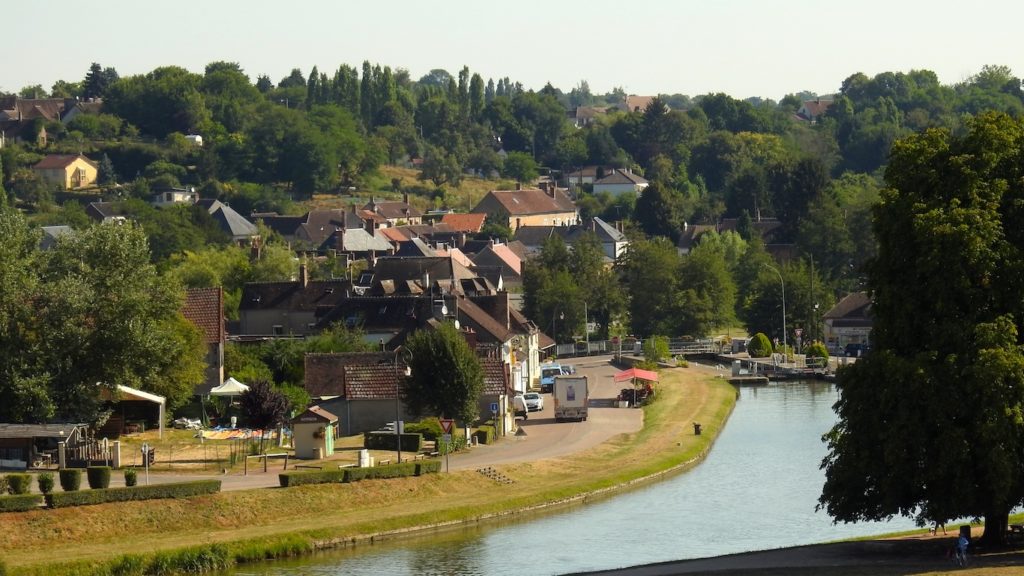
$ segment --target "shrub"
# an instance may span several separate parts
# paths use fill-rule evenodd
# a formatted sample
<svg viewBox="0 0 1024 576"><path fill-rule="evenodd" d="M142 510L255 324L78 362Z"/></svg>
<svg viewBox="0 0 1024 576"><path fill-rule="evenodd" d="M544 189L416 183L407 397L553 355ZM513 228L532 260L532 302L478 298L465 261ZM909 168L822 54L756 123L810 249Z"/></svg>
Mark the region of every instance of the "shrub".
<svg viewBox="0 0 1024 576"><path fill-rule="evenodd" d="M453 434L451 442L445 442L439 439L436 443L437 449L440 454L446 454L459 451L465 448L467 444L466 438L462 436L454 436Z"/></svg>
<svg viewBox="0 0 1024 576"><path fill-rule="evenodd" d="M643 341L643 352L645 361L655 363L662 361L670 356L669 339L665 336L652 335Z"/></svg>
<svg viewBox="0 0 1024 576"><path fill-rule="evenodd" d="M438 473L441 469L441 459L433 459L431 460L415 461L416 469L415 475L419 476L430 473Z"/></svg>
<svg viewBox="0 0 1024 576"><path fill-rule="evenodd" d="M759 332L752 337L747 347L748 354L752 358L764 358L770 356L773 349L772 344L768 337L763 333Z"/></svg>
<svg viewBox="0 0 1024 576"><path fill-rule="evenodd" d="M475 431L474 436L478 444L488 444L494 441L495 430L493 425L482 425Z"/></svg>
<svg viewBox="0 0 1024 576"><path fill-rule="evenodd" d="M54 493L46 496L47 504L52 508L56 508L113 502L117 502L173 498L183 498L220 492L221 484L220 480L199 480L195 481L144 486L109 488L76 492Z"/></svg>
<svg viewBox="0 0 1024 576"><path fill-rule="evenodd" d="M102 489L109 488L110 483L111 469L109 466L91 466L86 469L87 477L87 481L90 488L95 489Z"/></svg>
<svg viewBox="0 0 1024 576"><path fill-rule="evenodd" d="M349 468L343 469L344 474L344 478L343 482L349 483L367 479L396 478L396 477L413 476L416 472L416 467L414 463L410 462L402 462L404 463L362 468Z"/></svg>
<svg viewBox="0 0 1024 576"><path fill-rule="evenodd" d="M405 426L405 432L410 434L415 433L421 434L425 440L435 441L442 436L442 429L438 420L434 418L418 422L408 423Z"/></svg>
<svg viewBox="0 0 1024 576"><path fill-rule="evenodd" d="M677 359L676 364L677 367L686 368L690 367L688 361L684 358L681 357Z"/></svg>
<svg viewBox="0 0 1024 576"><path fill-rule="evenodd" d="M136 468L126 468L124 471L124 481L126 487L133 487L137 485L137 478L138 476Z"/></svg>
<svg viewBox="0 0 1024 576"><path fill-rule="evenodd" d="M30 490L32 478L30 474L25 473L7 474L7 489L10 494L15 495L19 495L28 494Z"/></svg>
<svg viewBox="0 0 1024 576"><path fill-rule="evenodd" d="M823 358L827 360L829 358L829 354L826 345L819 341L815 341L804 347L804 353L807 358Z"/></svg>
<svg viewBox="0 0 1024 576"><path fill-rule="evenodd" d="M81 483L81 470L77 469L64 469L59 471L59 482L62 489L66 492L73 492L79 490Z"/></svg>
<svg viewBox="0 0 1024 576"><path fill-rule="evenodd" d="M397 436L401 436L401 446L403 451L408 451L412 452L422 450L423 436L418 433L405 433L398 435L392 433L380 431L375 431L364 434L364 448L378 450L397 450Z"/></svg>
<svg viewBox="0 0 1024 576"><path fill-rule="evenodd" d="M43 495L39 494L22 494L10 496L0 496L0 513L5 512L16 512L32 510L38 507L43 502Z"/></svg>
<svg viewBox="0 0 1024 576"><path fill-rule="evenodd" d="M48 494L52 492L55 484L54 477L51 472L40 472L37 477L37 482L39 490L42 494Z"/></svg>
<svg viewBox="0 0 1024 576"><path fill-rule="evenodd" d="M279 484L283 487L289 487L312 484L339 483L344 482L344 469L336 470L309 470L286 472L279 473Z"/></svg>
<svg viewBox="0 0 1024 576"><path fill-rule="evenodd" d="M8 484L6 476L0 476L0 495L7 493L8 489Z"/></svg>

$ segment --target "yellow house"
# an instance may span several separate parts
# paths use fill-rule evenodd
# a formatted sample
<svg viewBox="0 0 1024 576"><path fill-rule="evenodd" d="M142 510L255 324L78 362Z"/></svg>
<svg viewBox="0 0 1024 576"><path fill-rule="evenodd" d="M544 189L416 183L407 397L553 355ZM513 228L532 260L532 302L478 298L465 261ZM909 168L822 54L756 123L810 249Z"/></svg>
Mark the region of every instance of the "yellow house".
<svg viewBox="0 0 1024 576"><path fill-rule="evenodd" d="M65 189L80 188L96 184L98 176L98 165L79 153L78 155L48 155L42 160L33 166L33 170L45 181L51 184L60 186Z"/></svg>

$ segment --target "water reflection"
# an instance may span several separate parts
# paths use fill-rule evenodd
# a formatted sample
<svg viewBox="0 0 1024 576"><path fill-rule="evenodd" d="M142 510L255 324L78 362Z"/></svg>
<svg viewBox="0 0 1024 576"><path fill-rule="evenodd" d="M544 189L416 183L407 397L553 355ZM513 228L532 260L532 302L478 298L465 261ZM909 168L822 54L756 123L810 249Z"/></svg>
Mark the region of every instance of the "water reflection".
<svg viewBox="0 0 1024 576"><path fill-rule="evenodd" d="M337 553L300 562L248 568L234 574L271 575L396 575L445 574L474 575L514 573L520 576L560 574L803 544L912 528L911 520L899 519L891 523L833 525L828 515L814 511L824 478L819 466L826 451L820 437L836 422L832 406L838 397L833 385L821 382L792 382L740 389L736 408L707 460L695 469L653 485L603 501L576 507L533 520L469 529Z"/></svg>

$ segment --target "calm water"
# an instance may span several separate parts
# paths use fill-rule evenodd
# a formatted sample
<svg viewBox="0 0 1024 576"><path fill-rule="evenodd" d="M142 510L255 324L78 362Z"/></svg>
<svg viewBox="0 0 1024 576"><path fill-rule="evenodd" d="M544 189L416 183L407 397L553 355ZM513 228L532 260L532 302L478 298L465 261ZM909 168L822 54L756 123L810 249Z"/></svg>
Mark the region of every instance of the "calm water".
<svg viewBox="0 0 1024 576"><path fill-rule="evenodd" d="M913 528L913 522L905 518L886 523L833 525L829 516L814 511L824 478L818 467L826 451L820 439L836 420L832 407L838 396L832 384L795 382L742 389L734 411L707 460L693 470L639 490L528 521L475 528L331 554L294 563L282 563L238 570L235 575L440 575L553 575L804 544Z"/></svg>

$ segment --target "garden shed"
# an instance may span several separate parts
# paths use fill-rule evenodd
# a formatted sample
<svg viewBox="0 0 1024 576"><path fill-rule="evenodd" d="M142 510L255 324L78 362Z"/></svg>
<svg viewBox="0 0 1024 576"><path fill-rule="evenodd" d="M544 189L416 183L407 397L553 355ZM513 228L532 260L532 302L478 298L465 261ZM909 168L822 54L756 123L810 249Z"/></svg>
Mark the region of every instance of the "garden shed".
<svg viewBox="0 0 1024 576"><path fill-rule="evenodd" d="M293 418L290 422L293 433L293 443L296 458L313 459L320 459L330 456L334 453L334 440L338 430L338 417L318 406L312 406L302 413Z"/></svg>

